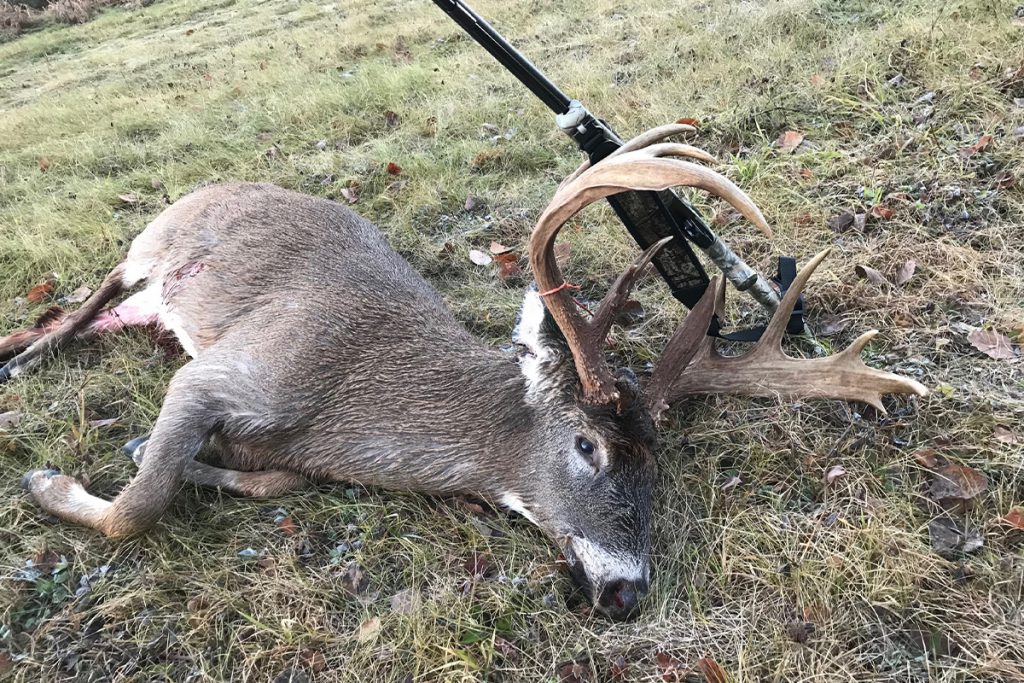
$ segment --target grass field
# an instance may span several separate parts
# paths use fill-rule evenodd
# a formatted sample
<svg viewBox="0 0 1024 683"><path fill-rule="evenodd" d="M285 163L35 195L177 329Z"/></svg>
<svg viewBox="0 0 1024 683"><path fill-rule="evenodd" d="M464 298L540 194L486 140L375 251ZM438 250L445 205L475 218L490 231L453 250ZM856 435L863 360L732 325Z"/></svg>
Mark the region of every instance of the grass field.
<svg viewBox="0 0 1024 683"><path fill-rule="evenodd" d="M88 480L91 490L112 497L133 475L118 446L151 428L171 374L182 363L141 332L81 345L0 392L0 578L0 680L251 681L702 680L697 661L711 658L734 681L1024 681L1024 537L1003 519L1024 502L1024 376L1019 359L992 360L966 339L975 328L1024 339L1024 28L1012 2L834 0L505 3L481 0L474 4L560 84L627 135L685 116L702 121L694 142L720 158L719 168L757 200L778 234L770 242L704 196L693 196L736 249L767 271L777 254L811 255L828 244L836 248L808 289L811 322L831 349L873 326L883 331L866 355L871 364L914 376L933 390L925 400L890 399L888 417L844 403L708 398L679 405L662 435L652 591L638 621L617 625L592 615L554 564L557 552L523 519L454 501L336 486L270 501L242 500L186 485L158 528L144 538L121 543L45 518L17 488L23 471L48 463ZM468 260L468 251L496 240L522 251L533 220L579 157L546 110L426 0L306 2L164 0L143 8L107 10L83 26L49 26L0 43L0 335L20 327L82 285L95 288L149 219L198 184L230 179L262 180L355 204L440 291L470 329L498 345L506 341L527 276L505 280ZM984 547L948 560L933 549L928 525L940 514L928 495L934 476L914 454L926 449L987 474L989 487L955 521L980 534ZM570 277L595 296L636 252L608 210L595 208L571 231ZM656 355L683 312L651 277L637 293L647 316L616 338L637 369ZM867 265L890 277L911 258L917 269L902 286L857 278L854 265ZM31 304L24 296L51 272L57 274L52 300ZM793 154L775 142L788 130L805 136ZM743 306L733 308L737 325L753 322ZM837 465L847 472L826 486L824 474Z"/></svg>

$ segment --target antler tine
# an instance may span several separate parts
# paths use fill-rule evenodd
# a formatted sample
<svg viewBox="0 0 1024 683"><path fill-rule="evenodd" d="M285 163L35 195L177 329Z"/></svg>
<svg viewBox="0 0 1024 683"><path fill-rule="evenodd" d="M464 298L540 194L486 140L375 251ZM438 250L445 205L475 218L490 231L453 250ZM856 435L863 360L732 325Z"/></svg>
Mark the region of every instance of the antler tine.
<svg viewBox="0 0 1024 683"><path fill-rule="evenodd" d="M697 304L686 316L666 345L656 365L644 392L648 411L656 425L659 421L663 412L669 408L669 401L673 383L678 375L689 363L709 338L707 333L721 295L725 292L724 278L720 277L713 280Z"/></svg>
<svg viewBox="0 0 1024 683"><path fill-rule="evenodd" d="M588 204L613 194L628 190L661 190L678 185L698 187L727 200L750 221L770 235L770 230L761 212L745 193L723 176L699 165L670 157L692 155L692 147L670 143L661 143L646 148L623 152L588 169L560 187L540 218L530 239L529 252L535 278L551 313L565 337L573 354L586 400L593 403L606 403L618 399L614 377L604 358L603 347L607 332L636 278L664 242L652 245L610 290L589 322L581 317L568 293L553 252L555 238L564 223Z"/></svg>
<svg viewBox="0 0 1024 683"><path fill-rule="evenodd" d="M797 359L784 354L780 345L783 332L800 292L815 269L827 255L829 250L824 250L803 267L784 297L760 341L748 353L734 357L723 357L709 340L704 343L696 356L675 379L669 394L669 402L686 395L701 393L728 393L745 395L831 398L862 401L885 413L881 400L883 394L896 393L926 395L928 389L914 380L868 367L863 361L860 354L869 341L877 334L877 330L866 332L838 354L823 358Z"/></svg>

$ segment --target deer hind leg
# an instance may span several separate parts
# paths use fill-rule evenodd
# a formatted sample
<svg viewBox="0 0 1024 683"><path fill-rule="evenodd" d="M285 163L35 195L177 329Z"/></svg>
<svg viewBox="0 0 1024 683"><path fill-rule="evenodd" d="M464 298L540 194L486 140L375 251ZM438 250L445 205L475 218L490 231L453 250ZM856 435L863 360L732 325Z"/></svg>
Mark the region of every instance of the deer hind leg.
<svg viewBox="0 0 1024 683"><path fill-rule="evenodd" d="M235 495L260 498L277 496L285 493L307 488L310 484L309 480L296 473L280 470L246 471L214 466L192 460L186 466L181 477L185 480L198 486L221 489ZM146 459L146 452L149 436L136 438L126 444L123 450L140 468Z"/></svg>
<svg viewBox="0 0 1024 683"><path fill-rule="evenodd" d="M181 368L172 381L151 438L146 448L147 454L134 479L110 502L91 495L73 478L48 470L39 470L28 473L23 480L23 485L43 509L61 519L96 529L111 537L123 537L137 534L151 527L162 514L176 493L186 467L196 456L213 430L218 418L214 394L204 389L202 384L203 368L193 362Z"/></svg>

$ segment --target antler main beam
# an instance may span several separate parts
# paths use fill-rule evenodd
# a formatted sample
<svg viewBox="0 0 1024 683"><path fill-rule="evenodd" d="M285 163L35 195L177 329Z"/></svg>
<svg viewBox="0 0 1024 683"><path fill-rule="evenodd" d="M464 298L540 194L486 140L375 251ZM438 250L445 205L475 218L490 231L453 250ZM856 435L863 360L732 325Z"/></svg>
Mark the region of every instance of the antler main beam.
<svg viewBox="0 0 1024 683"><path fill-rule="evenodd" d="M566 221L589 204L619 192L634 190L660 191L677 185L700 188L726 200L751 222L770 236L771 232L761 212L743 192L724 176L678 157L708 159L707 154L687 145L668 143L648 144L680 130L676 127L668 126L645 134L625 145L630 151L621 151L592 167L583 169L561 185L540 218L531 236L529 247L530 259L536 281L550 311L569 344L587 401L595 404L612 402L619 398L613 374L604 357L604 340L617 311L625 301L632 285L665 240L650 246L614 285L590 320L582 318L568 292L553 251L557 234Z"/></svg>
<svg viewBox="0 0 1024 683"><path fill-rule="evenodd" d="M718 352L710 337L704 337L692 360L675 378L666 394L668 403L687 395L725 393L759 396L814 397L862 401L885 413L880 397L890 393L926 395L928 389L914 380L871 368L862 361L861 352L878 331L865 332L839 353L824 358L798 359L786 355L780 345L790 315L801 292L812 274L831 250L826 249L817 255L801 269L754 348L741 356L725 357ZM723 287L718 295L725 297Z"/></svg>

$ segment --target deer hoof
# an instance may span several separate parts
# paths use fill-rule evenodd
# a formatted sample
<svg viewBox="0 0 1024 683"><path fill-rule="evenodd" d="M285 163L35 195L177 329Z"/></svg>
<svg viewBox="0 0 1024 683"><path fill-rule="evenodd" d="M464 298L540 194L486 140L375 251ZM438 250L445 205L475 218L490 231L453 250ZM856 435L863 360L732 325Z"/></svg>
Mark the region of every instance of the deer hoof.
<svg viewBox="0 0 1024 683"><path fill-rule="evenodd" d="M32 490L32 483L38 478L50 479L60 474L57 470L51 469L41 469L39 470L32 470L26 473L22 478L20 482L20 485L23 490L30 491Z"/></svg>
<svg viewBox="0 0 1024 683"><path fill-rule="evenodd" d="M122 447L122 452L134 461L137 466L141 466L144 457L145 447L149 439L149 435L144 435L131 440Z"/></svg>

